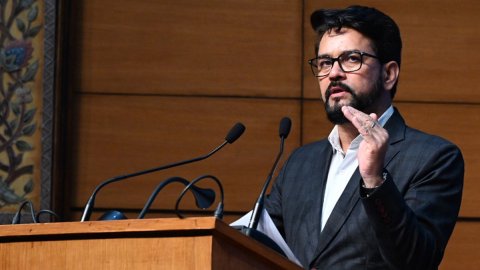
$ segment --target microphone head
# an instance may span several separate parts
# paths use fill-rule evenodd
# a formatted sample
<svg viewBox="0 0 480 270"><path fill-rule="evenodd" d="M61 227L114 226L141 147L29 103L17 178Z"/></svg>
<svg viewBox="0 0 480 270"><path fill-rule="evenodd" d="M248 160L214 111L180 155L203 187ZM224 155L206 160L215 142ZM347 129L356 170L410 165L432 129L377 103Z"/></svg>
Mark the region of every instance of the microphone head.
<svg viewBox="0 0 480 270"><path fill-rule="evenodd" d="M234 125L226 136L225 139L229 144L231 144L235 141L242 135L245 130L245 126L241 123L239 122Z"/></svg>
<svg viewBox="0 0 480 270"><path fill-rule="evenodd" d="M286 117L283 117L280 123L279 130L279 136L286 139L288 137L291 127L291 122L290 118Z"/></svg>
<svg viewBox="0 0 480 270"><path fill-rule="evenodd" d="M206 189L200 188L192 184L191 189L191 190L194 195L196 204L198 208L202 209L206 209L210 207L213 203L215 200L216 196L215 192L211 189Z"/></svg>

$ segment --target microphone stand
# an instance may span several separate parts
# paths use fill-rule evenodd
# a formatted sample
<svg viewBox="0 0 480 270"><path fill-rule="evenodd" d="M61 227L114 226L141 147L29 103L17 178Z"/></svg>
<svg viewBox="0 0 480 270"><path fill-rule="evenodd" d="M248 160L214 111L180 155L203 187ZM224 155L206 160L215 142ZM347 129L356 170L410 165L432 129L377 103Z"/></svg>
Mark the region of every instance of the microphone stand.
<svg viewBox="0 0 480 270"><path fill-rule="evenodd" d="M276 243L269 237L263 233L257 230L258 224L264 208L264 204L265 194L271 180L275 171L279 161L283 152L284 144L284 137L282 137L281 142L280 151L277 157L270 173L255 204L250 221L247 227L243 226L240 229L241 232L250 237L258 241L271 248L285 257L287 256L277 243Z"/></svg>
<svg viewBox="0 0 480 270"><path fill-rule="evenodd" d="M276 251L280 254L286 257L286 255L280 247L269 237L263 233L257 230L258 224L262 214L264 207L265 194L268 187L282 155L284 150L284 144L285 140L288 136L291 126L291 120L287 117L283 117L280 123L279 134L281 139L280 144L280 150L278 154L270 172L267 178L260 194L255 204L250 221L247 227L242 226L240 229L241 232L250 237L260 242Z"/></svg>
<svg viewBox="0 0 480 270"><path fill-rule="evenodd" d="M260 219L264 206L265 193L273 176L273 174L276 169L278 165L278 163L283 153L284 146L284 142L285 138L281 136L280 150L277 156L273 166L270 172L259 196L255 204L249 224L248 223L248 228L257 229L258 223Z"/></svg>
<svg viewBox="0 0 480 270"><path fill-rule="evenodd" d="M205 155L189 160L173 163L167 164L167 165L149 169L138 172L133 173L114 177L103 182L96 187L86 204L81 220L83 222L90 219L91 213L94 206L96 195L100 189L109 184L115 182L129 178L131 178L142 175L174 167L202 160L212 155L226 145L228 141L224 141L222 144L209 153Z"/></svg>

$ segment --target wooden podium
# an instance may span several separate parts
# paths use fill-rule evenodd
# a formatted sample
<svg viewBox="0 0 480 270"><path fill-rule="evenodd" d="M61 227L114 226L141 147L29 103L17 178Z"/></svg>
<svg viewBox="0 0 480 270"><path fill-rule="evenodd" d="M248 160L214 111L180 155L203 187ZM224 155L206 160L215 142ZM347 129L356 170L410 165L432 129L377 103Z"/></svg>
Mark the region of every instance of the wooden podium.
<svg viewBox="0 0 480 270"><path fill-rule="evenodd" d="M271 269L301 269L300 267L268 248L231 228L222 221L209 217L180 219L172 218L133 220L52 223L40 224L0 225L0 269L133 269Z"/></svg>

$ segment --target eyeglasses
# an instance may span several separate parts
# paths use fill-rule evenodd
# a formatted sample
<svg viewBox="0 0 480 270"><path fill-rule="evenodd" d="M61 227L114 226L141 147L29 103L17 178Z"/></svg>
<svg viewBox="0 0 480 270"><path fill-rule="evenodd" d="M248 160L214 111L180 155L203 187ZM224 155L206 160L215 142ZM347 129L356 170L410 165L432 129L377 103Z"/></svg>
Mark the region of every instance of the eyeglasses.
<svg viewBox="0 0 480 270"><path fill-rule="evenodd" d="M322 56L307 60L310 65L314 76L319 77L324 77L328 75L331 71L335 61L338 61L340 67L343 72L348 73L358 71L362 66L363 61L363 57L366 56L378 59L378 57L374 55L365 52L357 51L345 51L336 58L333 58L329 56Z"/></svg>

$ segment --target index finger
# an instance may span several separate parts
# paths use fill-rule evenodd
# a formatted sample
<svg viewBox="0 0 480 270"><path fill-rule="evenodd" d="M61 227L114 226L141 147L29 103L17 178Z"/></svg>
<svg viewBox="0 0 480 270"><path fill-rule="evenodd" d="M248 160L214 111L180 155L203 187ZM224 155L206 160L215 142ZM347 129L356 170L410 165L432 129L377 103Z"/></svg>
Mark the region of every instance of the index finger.
<svg viewBox="0 0 480 270"><path fill-rule="evenodd" d="M342 106L342 111L345 117L358 129L363 128L365 124L366 121L370 119L370 117L366 114L350 106Z"/></svg>
<svg viewBox="0 0 480 270"><path fill-rule="evenodd" d="M377 115L373 113L369 115L365 113L350 106L343 106L342 111L347 119L353 124L362 135L366 135L369 134L375 125L379 123L376 122L377 118Z"/></svg>

